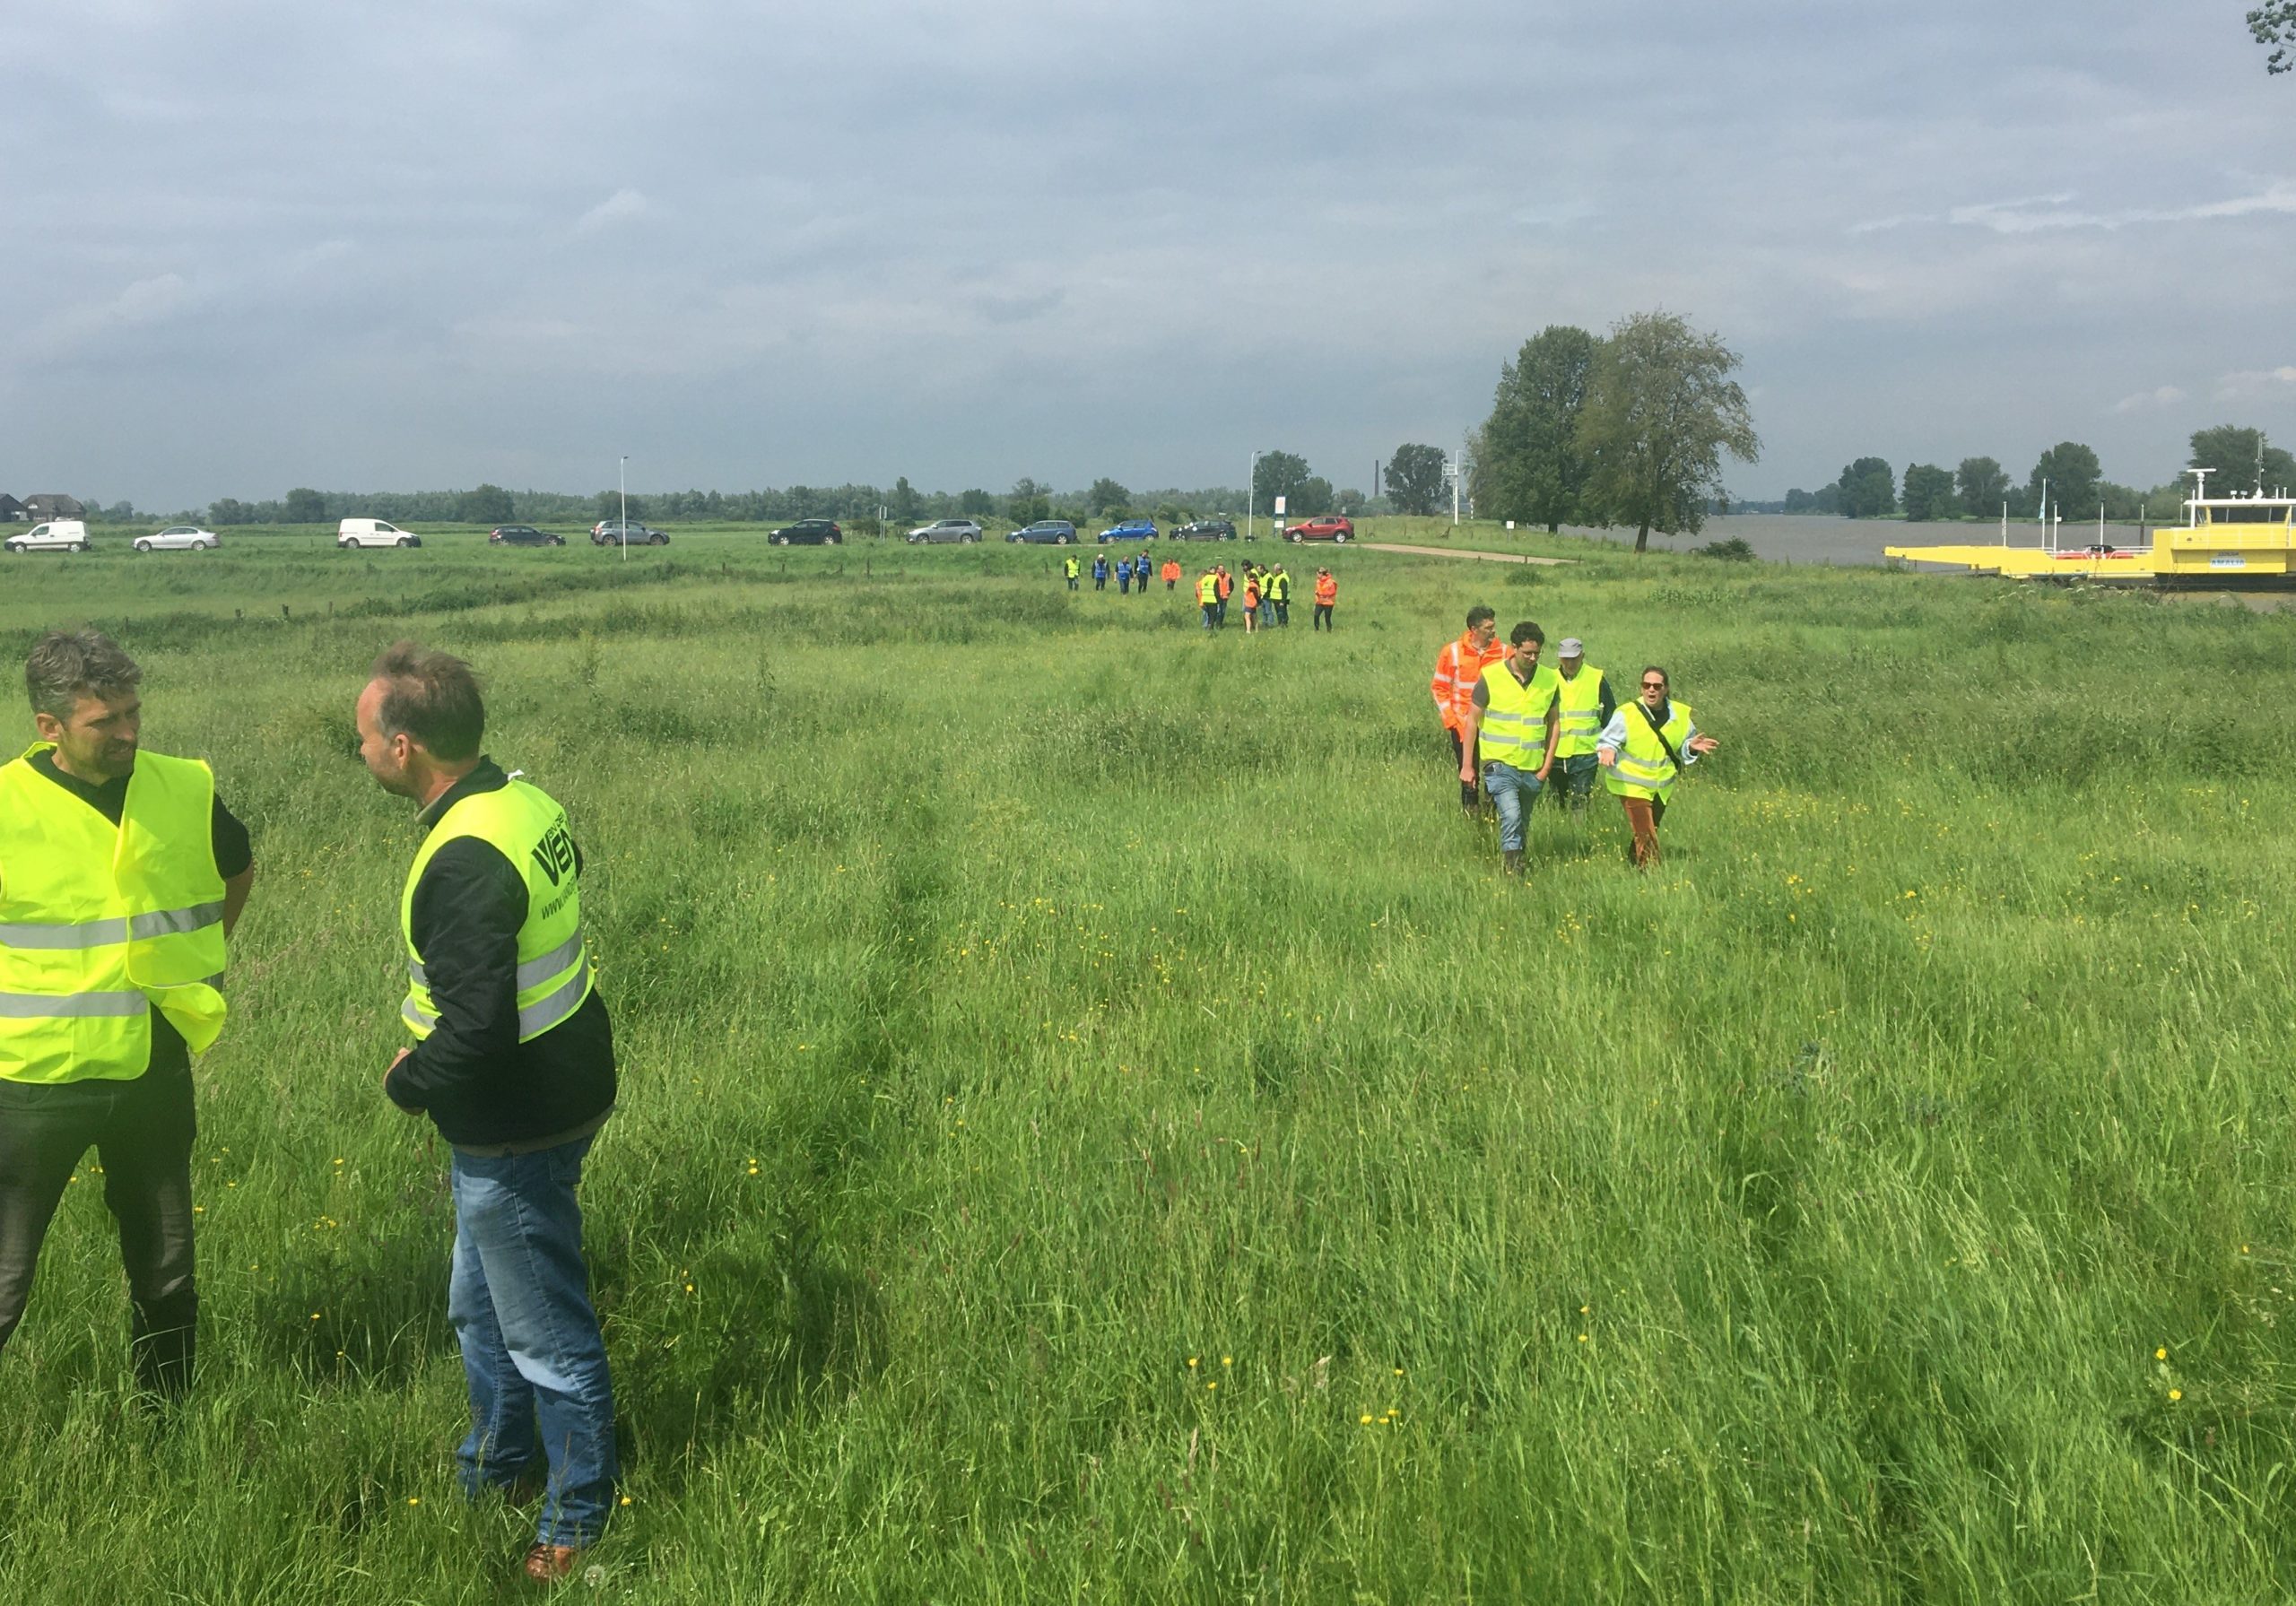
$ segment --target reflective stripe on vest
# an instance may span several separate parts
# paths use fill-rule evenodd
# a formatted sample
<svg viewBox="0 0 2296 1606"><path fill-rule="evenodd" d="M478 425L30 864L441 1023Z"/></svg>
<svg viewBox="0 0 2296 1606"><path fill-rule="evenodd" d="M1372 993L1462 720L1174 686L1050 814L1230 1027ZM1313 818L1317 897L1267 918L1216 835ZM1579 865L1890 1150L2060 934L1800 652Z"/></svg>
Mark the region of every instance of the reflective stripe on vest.
<svg viewBox="0 0 2296 1606"><path fill-rule="evenodd" d="M204 1052L220 1033L227 1012L219 986L227 955L222 927L224 885L213 852L213 781L204 762L142 751L127 785L119 825L31 766L39 743L14 762L0 766L0 1079L39 1083L134 1079L150 1066L152 1010L158 1008L195 1053Z"/></svg>
<svg viewBox="0 0 2296 1606"><path fill-rule="evenodd" d="M1618 752L1616 767L1605 773L1605 786L1613 794L1635 798L1667 798L1679 777L1677 767L1666 757L1665 749L1644 716L1634 708L1625 709L1626 743ZM1664 728L1665 742L1679 752L1691 727L1691 708L1678 699L1672 704L1668 720Z"/></svg>
<svg viewBox="0 0 2296 1606"><path fill-rule="evenodd" d="M517 961L514 984L519 1042L529 1041L566 1020L581 1006L593 988L595 969L583 940L573 845L562 809L537 787L514 779L500 789L469 794L450 807L433 828L411 867L402 898L402 929L410 982L401 1017L417 1038L428 1037L439 1019L429 985L429 974L412 940L412 908L415 890L434 854L449 841L467 837L489 842L517 870L527 889L528 913L517 934Z"/></svg>
<svg viewBox="0 0 2296 1606"><path fill-rule="evenodd" d="M1479 712L1478 754L1482 762L1501 762L1527 772L1536 770L1545 753L1544 725L1547 710L1558 699L1559 678L1552 668L1539 665L1527 685L1518 681L1511 668L1502 662L1490 665L1481 675L1489 705Z"/></svg>
<svg viewBox="0 0 2296 1606"><path fill-rule="evenodd" d="M1217 580L1215 576L1206 575L1198 581L1197 589L1200 604L1205 606L1216 605L1219 599Z"/></svg>
<svg viewBox="0 0 2296 1606"><path fill-rule="evenodd" d="M1560 701L1561 721L1556 756L1565 758L1595 752L1600 730L1599 714L1604 674L1598 668L1583 664L1574 678L1561 679Z"/></svg>

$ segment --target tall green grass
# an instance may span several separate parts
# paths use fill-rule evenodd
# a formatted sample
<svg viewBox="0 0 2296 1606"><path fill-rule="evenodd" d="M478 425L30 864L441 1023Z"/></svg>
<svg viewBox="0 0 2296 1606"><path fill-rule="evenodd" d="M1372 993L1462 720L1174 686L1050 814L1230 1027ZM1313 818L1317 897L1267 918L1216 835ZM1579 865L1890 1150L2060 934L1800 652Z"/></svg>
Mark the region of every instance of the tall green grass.
<svg viewBox="0 0 2296 1606"><path fill-rule="evenodd" d="M491 751L567 802L588 860L585 898L624 1058L623 1101L588 1170L588 1241L622 1408L630 1504L595 1557L599 1594L634 1601L2271 1599L2288 1589L2292 1292L2285 919L2296 621L2195 602L1676 559L1554 543L1586 563L1537 572L1342 551L1339 631L1203 637L1184 594L1065 593L1042 548L771 550L729 532L639 553L426 549L345 557L289 536L196 556L22 560L0 601L0 649L50 622L105 621L146 664L147 743L206 756L256 832L260 881L235 949L232 1029L200 1066L204 1372L194 1405L163 1427L126 1407L121 1282L91 1157L49 1241L30 1316L0 1363L0 1591L21 1601L484 1601L505 1593L525 1519L452 1496L463 1382L442 1307L450 1217L437 1148L377 1089L397 1037L394 916L413 824L351 756L350 707L371 654L403 632L470 655L491 683ZM1434 652L1479 600L1587 641L1620 683L1656 659L1726 747L1678 793L1661 872L1631 872L1614 812L1535 819L1525 885L1500 879L1489 829L1460 821L1425 686Z"/></svg>

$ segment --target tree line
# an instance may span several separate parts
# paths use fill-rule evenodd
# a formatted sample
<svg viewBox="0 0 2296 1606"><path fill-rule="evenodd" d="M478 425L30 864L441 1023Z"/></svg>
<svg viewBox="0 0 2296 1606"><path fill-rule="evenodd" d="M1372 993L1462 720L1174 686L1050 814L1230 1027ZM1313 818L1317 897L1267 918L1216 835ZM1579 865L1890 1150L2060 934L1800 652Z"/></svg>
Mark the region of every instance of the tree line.
<svg viewBox="0 0 2296 1606"><path fill-rule="evenodd" d="M2075 522L2099 516L2118 522L2178 519L2192 482L2182 475L2144 490L2105 480L2097 454L2086 444L2064 440L2042 453L2022 484L2015 483L1993 456L1967 456L1952 471L1937 464L1909 464L1900 477L1886 459L1866 456L1845 466L1837 481L1818 490L1791 489L1779 510L1787 513L1829 514L1857 518L1901 517L1911 521L2009 518L2029 519L2039 517L2044 494L2051 509ZM2268 442L2261 430L2226 423L2192 433L2187 467L2207 469L2213 493L2296 489L2296 457Z"/></svg>
<svg viewBox="0 0 2296 1606"><path fill-rule="evenodd" d="M1755 462L1761 447L1743 388L1733 377L1742 360L1717 334L1694 329L1680 316L1656 310L1622 318L1603 337L1572 326L1548 326L1503 366L1490 415L1469 439L1469 486L1478 515L1559 528L1565 523L1637 529L1635 551L1645 551L1649 534L1695 534L1715 505L1724 502L1723 459Z"/></svg>

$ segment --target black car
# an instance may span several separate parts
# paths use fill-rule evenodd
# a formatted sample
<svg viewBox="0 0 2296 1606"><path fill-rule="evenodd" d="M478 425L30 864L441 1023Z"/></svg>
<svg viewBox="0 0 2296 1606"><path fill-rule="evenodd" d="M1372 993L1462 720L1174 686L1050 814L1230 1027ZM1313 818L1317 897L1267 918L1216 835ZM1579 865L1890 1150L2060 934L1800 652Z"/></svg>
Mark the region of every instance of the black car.
<svg viewBox="0 0 2296 1606"><path fill-rule="evenodd" d="M488 537L490 543L532 546L563 546L566 539L561 535L544 531L527 525L510 525L493 528Z"/></svg>
<svg viewBox="0 0 2296 1606"><path fill-rule="evenodd" d="M1009 533L1006 538L1009 543L1018 543L1071 545L1076 539L1075 526L1071 522L1056 520L1040 520Z"/></svg>
<svg viewBox="0 0 2296 1606"><path fill-rule="evenodd" d="M1188 523L1171 531L1168 538L1175 540L1237 540L1237 531L1232 522L1225 519L1206 519Z"/></svg>
<svg viewBox="0 0 2296 1606"><path fill-rule="evenodd" d="M839 544L843 537L840 528L832 519L803 519L771 532L768 539L776 545L804 544Z"/></svg>

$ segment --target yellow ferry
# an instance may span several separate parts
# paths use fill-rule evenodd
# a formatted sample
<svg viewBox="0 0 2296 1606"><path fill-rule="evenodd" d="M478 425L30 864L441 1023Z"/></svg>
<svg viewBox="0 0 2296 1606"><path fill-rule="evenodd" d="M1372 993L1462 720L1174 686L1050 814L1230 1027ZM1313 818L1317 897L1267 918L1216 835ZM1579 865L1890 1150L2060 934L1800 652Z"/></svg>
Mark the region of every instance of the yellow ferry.
<svg viewBox="0 0 2296 1606"><path fill-rule="evenodd" d="M1952 565L1970 572L1996 573L2008 577L2147 581L2274 578L2296 576L2296 498L2283 489L2276 494L2205 496L2205 479L2186 502L2187 523L2156 531L2151 547L2120 547L2100 541L2083 546L2013 547L2007 544L2005 521L2002 543L1885 548L1885 556L1909 562Z"/></svg>

